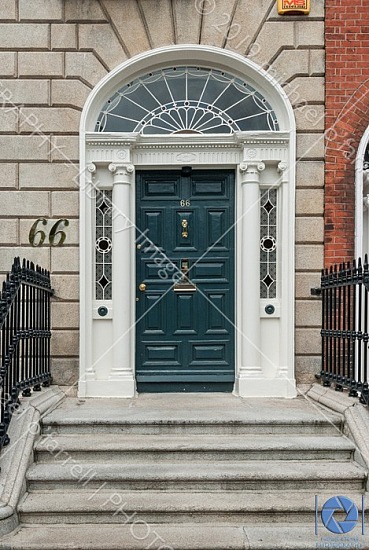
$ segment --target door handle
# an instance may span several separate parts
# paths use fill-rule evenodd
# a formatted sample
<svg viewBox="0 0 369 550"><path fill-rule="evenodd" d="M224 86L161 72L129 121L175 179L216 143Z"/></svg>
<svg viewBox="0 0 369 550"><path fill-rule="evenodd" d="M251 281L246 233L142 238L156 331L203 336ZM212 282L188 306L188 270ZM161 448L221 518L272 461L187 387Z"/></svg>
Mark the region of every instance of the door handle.
<svg viewBox="0 0 369 550"><path fill-rule="evenodd" d="M145 283L141 283L139 286L139 290L142 292L145 292L146 290L146 285Z"/></svg>

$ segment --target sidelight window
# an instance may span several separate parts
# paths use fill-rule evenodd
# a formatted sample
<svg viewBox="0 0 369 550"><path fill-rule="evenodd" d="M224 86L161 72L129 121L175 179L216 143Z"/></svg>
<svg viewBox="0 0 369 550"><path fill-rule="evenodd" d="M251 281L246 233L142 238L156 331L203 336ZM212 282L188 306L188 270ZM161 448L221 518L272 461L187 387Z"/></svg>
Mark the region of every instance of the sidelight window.
<svg viewBox="0 0 369 550"><path fill-rule="evenodd" d="M96 224L95 243L95 253L96 257L95 268L95 294L97 300L108 300L112 299L112 190L105 190L103 191L97 191L96 199L95 220Z"/></svg>
<svg viewBox="0 0 369 550"><path fill-rule="evenodd" d="M277 189L261 190L260 207L260 297L268 299L276 298L277 262Z"/></svg>

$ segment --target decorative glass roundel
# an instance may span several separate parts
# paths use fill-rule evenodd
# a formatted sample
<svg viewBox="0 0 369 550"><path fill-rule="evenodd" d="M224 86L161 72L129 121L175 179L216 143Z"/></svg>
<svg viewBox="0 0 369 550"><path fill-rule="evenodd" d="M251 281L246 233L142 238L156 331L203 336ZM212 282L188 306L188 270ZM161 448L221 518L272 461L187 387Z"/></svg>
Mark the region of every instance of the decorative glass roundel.
<svg viewBox="0 0 369 550"><path fill-rule="evenodd" d="M146 74L126 84L109 99L100 112L95 131L104 132L134 132L144 134L178 134L183 133L204 134L215 133L230 134L237 131L277 131L279 127L276 115L264 97L246 82L228 73L212 69L197 67L172 67Z"/></svg>

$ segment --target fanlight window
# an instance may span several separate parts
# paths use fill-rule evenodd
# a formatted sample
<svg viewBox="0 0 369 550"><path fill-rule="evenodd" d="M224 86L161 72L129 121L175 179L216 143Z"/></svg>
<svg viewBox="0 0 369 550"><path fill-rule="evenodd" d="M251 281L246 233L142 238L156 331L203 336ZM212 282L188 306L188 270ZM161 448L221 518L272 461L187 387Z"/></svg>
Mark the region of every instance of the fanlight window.
<svg viewBox="0 0 369 550"><path fill-rule="evenodd" d="M365 152L364 159L364 171L369 171L369 142L368 144Z"/></svg>
<svg viewBox="0 0 369 550"><path fill-rule="evenodd" d="M135 132L143 134L166 134L187 133L200 134L217 133L230 134L237 131L277 131L279 127L276 115L267 100L246 82L228 73L217 70L197 67L172 67L146 74L126 84L109 99L100 112L95 131L106 132Z"/></svg>

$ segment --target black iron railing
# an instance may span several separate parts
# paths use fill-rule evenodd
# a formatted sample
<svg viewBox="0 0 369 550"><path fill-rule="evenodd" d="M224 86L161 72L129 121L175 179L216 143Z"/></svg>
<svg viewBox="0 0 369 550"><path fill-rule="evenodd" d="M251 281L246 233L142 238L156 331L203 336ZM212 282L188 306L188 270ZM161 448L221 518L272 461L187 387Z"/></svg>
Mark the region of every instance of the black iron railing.
<svg viewBox="0 0 369 550"><path fill-rule="evenodd" d="M50 339L51 335L50 300L53 291L51 287L49 272L24 259L21 265L20 258L15 258L13 265L4 282L0 294L0 384L1 394L0 417L0 449L10 442L7 432L12 415L19 405L19 395L28 396L34 391L41 391L41 386L48 386L51 380L50 367Z"/></svg>
<svg viewBox="0 0 369 550"><path fill-rule="evenodd" d="M368 404L369 399L368 382L368 371L369 313L368 309L369 293L369 268L367 254L363 264L361 259L352 263L343 264L323 270L321 280L322 310L322 371L316 376L322 380L325 387L334 384L337 391L348 389L351 396L359 396L362 403Z"/></svg>

